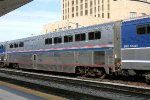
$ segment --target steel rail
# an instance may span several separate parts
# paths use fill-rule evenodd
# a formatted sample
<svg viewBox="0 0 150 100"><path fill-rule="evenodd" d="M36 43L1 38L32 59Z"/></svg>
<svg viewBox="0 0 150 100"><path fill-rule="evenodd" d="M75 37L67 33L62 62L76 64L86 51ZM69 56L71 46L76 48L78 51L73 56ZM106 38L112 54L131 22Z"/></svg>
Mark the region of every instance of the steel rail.
<svg viewBox="0 0 150 100"><path fill-rule="evenodd" d="M93 96L109 99L120 100L134 99L138 100L145 99L150 99L150 88L146 87L142 87L127 85L115 83L107 82L102 82L85 80L74 78L65 77L43 74L36 73L32 72L28 72L12 70L8 69L0 69L0 77L3 77L12 79L21 81L26 82L32 83L53 88L60 89L68 91L70 91Z"/></svg>

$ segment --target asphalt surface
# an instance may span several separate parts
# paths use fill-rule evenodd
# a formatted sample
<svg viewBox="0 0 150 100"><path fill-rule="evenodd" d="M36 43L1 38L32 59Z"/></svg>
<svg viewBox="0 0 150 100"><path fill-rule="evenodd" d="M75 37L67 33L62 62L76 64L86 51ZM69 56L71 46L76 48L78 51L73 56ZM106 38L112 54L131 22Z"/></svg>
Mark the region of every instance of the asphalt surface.
<svg viewBox="0 0 150 100"><path fill-rule="evenodd" d="M0 80L0 100L67 100L64 98L53 95L42 93L38 91L33 90L22 87L8 83L2 82Z"/></svg>

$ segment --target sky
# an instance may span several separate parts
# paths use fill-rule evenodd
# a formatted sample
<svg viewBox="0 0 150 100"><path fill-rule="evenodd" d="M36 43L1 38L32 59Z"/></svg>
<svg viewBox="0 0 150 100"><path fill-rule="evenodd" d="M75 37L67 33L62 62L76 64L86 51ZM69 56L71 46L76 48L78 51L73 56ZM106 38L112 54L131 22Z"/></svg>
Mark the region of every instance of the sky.
<svg viewBox="0 0 150 100"><path fill-rule="evenodd" d="M29 37L33 35L37 35L42 33L42 29L43 25L50 23L56 22L61 20L61 0L33 0L33 1L11 12L1 17L0 18L0 42L2 42L12 40Z"/></svg>

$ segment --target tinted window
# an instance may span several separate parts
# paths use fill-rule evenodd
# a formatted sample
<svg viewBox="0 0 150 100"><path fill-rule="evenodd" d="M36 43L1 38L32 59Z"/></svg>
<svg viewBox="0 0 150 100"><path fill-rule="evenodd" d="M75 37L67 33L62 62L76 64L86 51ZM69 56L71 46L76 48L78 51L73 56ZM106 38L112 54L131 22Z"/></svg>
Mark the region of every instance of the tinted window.
<svg viewBox="0 0 150 100"><path fill-rule="evenodd" d="M83 34L81 34L80 42L81 41L85 41L86 40L86 36L84 32Z"/></svg>
<svg viewBox="0 0 150 100"><path fill-rule="evenodd" d="M148 25L147 28L147 33L150 34L150 25Z"/></svg>
<svg viewBox="0 0 150 100"><path fill-rule="evenodd" d="M96 31L95 34L95 39L101 39L101 32L100 31Z"/></svg>
<svg viewBox="0 0 150 100"><path fill-rule="evenodd" d="M138 26L137 29L137 34L142 35L142 34L146 34L146 26Z"/></svg>
<svg viewBox="0 0 150 100"><path fill-rule="evenodd" d="M62 38L60 37L55 37L54 40L54 44L61 43L62 43Z"/></svg>
<svg viewBox="0 0 150 100"><path fill-rule="evenodd" d="M62 43L62 38L60 37L58 37L58 43Z"/></svg>
<svg viewBox="0 0 150 100"><path fill-rule="evenodd" d="M46 39L45 40L45 44L52 44L52 38L48 38Z"/></svg>
<svg viewBox="0 0 150 100"><path fill-rule="evenodd" d="M69 36L64 36L64 40L65 44L67 42L73 42L73 36L71 35L67 35Z"/></svg>
<svg viewBox="0 0 150 100"><path fill-rule="evenodd" d="M88 36L89 40L101 39L101 32L99 31L95 31L97 32L89 32Z"/></svg>
<svg viewBox="0 0 150 100"><path fill-rule="evenodd" d="M83 34L76 34L75 37L75 41L85 41L86 40L86 36L85 33L81 33Z"/></svg>
<svg viewBox="0 0 150 100"><path fill-rule="evenodd" d="M13 44L10 44L10 48L13 48Z"/></svg>
<svg viewBox="0 0 150 100"><path fill-rule="evenodd" d="M2 45L1 44L0 49L4 49L4 46Z"/></svg>
<svg viewBox="0 0 150 100"><path fill-rule="evenodd" d="M75 37L75 41L80 41L80 34L76 34Z"/></svg>
<svg viewBox="0 0 150 100"><path fill-rule="evenodd" d="M19 45L19 47L24 47L24 43L22 42L20 42Z"/></svg>
<svg viewBox="0 0 150 100"><path fill-rule="evenodd" d="M15 48L18 48L18 44L16 42L14 45Z"/></svg>
<svg viewBox="0 0 150 100"><path fill-rule="evenodd" d="M89 40L94 40L94 32L89 32L88 35Z"/></svg>

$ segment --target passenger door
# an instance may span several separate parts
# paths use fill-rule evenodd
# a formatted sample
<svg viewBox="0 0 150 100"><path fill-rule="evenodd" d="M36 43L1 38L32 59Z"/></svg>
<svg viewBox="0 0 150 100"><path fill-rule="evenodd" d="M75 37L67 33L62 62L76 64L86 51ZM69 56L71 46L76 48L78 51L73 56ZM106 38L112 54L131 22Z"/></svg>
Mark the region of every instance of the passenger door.
<svg viewBox="0 0 150 100"><path fill-rule="evenodd" d="M38 55L34 54L32 56L32 65L33 69L37 69L37 56Z"/></svg>

